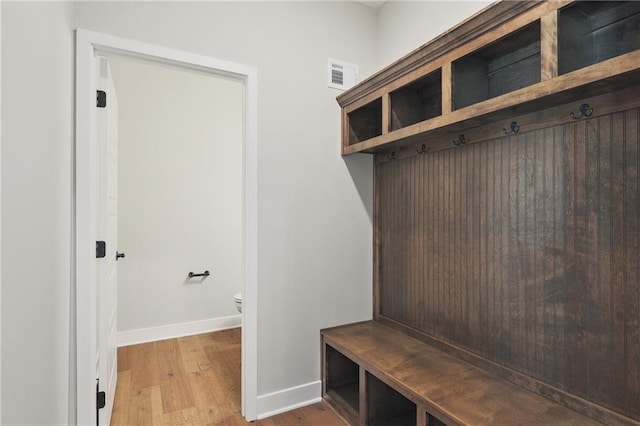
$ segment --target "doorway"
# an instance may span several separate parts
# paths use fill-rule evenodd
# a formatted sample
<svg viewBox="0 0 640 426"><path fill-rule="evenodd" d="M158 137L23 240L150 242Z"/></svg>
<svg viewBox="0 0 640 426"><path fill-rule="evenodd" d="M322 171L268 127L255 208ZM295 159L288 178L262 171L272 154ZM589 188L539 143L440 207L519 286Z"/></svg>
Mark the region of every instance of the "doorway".
<svg viewBox="0 0 640 426"><path fill-rule="evenodd" d="M107 97L117 97L117 182L114 218L117 222L117 249L123 257L117 262L117 313L118 343L120 347L240 327L241 319L234 302L234 295L241 293L243 96L243 82L239 79L116 55L107 56L115 93L108 93ZM109 404L115 400L110 384L101 380L100 384ZM240 367L229 374L237 374L228 390L239 389ZM159 368L169 368L178 377L180 363L171 366L161 363ZM237 412L240 405L240 393L230 392ZM102 424L106 423L110 404L99 412ZM169 409L179 409L180 405L164 404Z"/></svg>
<svg viewBox="0 0 640 426"><path fill-rule="evenodd" d="M117 196L118 250L127 256L118 261L118 343L123 346L240 326L240 319L234 303L234 295L241 293L242 205L243 83L240 79L115 55L107 56L118 100L118 185Z"/></svg>
<svg viewBox="0 0 640 426"><path fill-rule="evenodd" d="M76 423L94 424L96 420L95 375L98 349L96 313L99 309L96 286L95 232L97 207L95 158L100 145L94 136L95 118L93 112L96 100L95 55L109 56L114 54L142 59L151 63L168 65L193 72L207 73L242 82L244 102L244 125L242 167L242 218L241 222L242 238L241 274L244 297L243 305L242 360L242 413L247 420L254 420L256 413L257 385L257 306L256 299L257 229L256 110L256 70L250 67L156 46L83 30L77 30L76 103L76 215L75 219L76 323Z"/></svg>

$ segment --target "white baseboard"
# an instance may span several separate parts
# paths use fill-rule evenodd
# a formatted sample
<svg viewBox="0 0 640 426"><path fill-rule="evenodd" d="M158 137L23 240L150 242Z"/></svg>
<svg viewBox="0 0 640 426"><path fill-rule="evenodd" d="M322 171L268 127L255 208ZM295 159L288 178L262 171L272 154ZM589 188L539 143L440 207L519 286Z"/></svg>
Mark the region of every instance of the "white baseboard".
<svg viewBox="0 0 640 426"><path fill-rule="evenodd" d="M262 419L285 412L316 403L321 401L321 380L263 395L258 396L257 401L257 419Z"/></svg>
<svg viewBox="0 0 640 426"><path fill-rule="evenodd" d="M232 316L189 322L161 326L141 329L122 331L118 332L118 345L119 347L186 336L229 329L236 328L241 326L241 314Z"/></svg>

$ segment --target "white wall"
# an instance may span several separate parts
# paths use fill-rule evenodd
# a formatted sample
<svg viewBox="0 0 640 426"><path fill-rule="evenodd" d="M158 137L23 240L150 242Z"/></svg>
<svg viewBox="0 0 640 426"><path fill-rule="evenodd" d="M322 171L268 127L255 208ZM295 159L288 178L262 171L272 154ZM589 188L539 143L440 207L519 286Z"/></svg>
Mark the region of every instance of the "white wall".
<svg viewBox="0 0 640 426"><path fill-rule="evenodd" d="M277 396L269 394L302 385L309 385L315 396L319 396L320 361L319 328L371 318L372 229L370 212L372 201L372 162L369 156L341 158L339 154L340 111L334 97L340 92L326 88L326 58L332 57L359 64L364 75L374 70L375 11L360 4L348 2L245 2L143 3L80 2L75 4L75 26L185 50L253 66L258 69L259 122L258 127L258 290L258 355L258 394L265 396L259 403L260 413L278 408ZM297 402L293 394L286 402Z"/></svg>
<svg viewBox="0 0 640 426"><path fill-rule="evenodd" d="M2 315L2 424L68 424L70 317L70 268L72 161L73 38L71 28L72 5L67 3L2 3Z"/></svg>
<svg viewBox="0 0 640 426"><path fill-rule="evenodd" d="M0 383L2 383L1 373L2 359L2 338L1 327L2 321L1 308L2 304L1 300L2 276L2 265L0 261ZM2 136L1 138L2 128L1 124L2 122L2 116L1 112L2 108L2 104L0 101L0 193L1 191L1 144ZM0 45L1 47L2 33L2 4L0 1ZM2 69L1 65L2 61L2 56L0 53L0 100L2 95L2 86L1 81ZM2 420L2 386L0 385L0 424ZM1 225L2 221L1 216L1 203L2 201L0 196L0 258L1 260Z"/></svg>
<svg viewBox="0 0 640 426"><path fill-rule="evenodd" d="M121 337L137 339L148 334L130 331L190 322L217 319L234 316L236 321L227 320L228 325L241 323L232 296L242 290L241 274L243 126L243 82L229 78L114 56L109 59L118 98L119 114L119 157L118 250L126 253L126 258L118 262L118 330ZM202 273L206 270L212 273L208 278L187 279L188 272ZM164 337L161 329L150 334L157 338Z"/></svg>
<svg viewBox="0 0 640 426"><path fill-rule="evenodd" d="M377 68L385 67L393 62L409 53L492 3L491 1L476 0L464 1L429 0L415 1L395 1L388 1L378 10L377 19L376 45L377 51Z"/></svg>
<svg viewBox="0 0 640 426"><path fill-rule="evenodd" d="M259 392L263 412L273 408L279 391L305 384L318 384L320 364L319 328L371 317L371 233L372 165L370 156L351 156L345 159L339 157L340 113L334 98L339 93L325 87L327 56L359 64L363 77L412 50L484 5L441 2L437 5L388 2L377 12L353 2L193 2L145 2L16 3L2 2L2 424L66 424L74 419L68 411L70 346L70 270L73 59L72 28L81 27L255 66L259 73L259 301Z"/></svg>

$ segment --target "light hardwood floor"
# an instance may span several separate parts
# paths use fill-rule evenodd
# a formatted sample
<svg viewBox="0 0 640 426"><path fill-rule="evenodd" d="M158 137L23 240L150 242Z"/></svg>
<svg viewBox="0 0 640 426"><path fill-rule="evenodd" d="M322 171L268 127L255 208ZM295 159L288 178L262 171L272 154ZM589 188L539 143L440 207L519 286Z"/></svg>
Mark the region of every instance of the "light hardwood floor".
<svg viewBox="0 0 640 426"><path fill-rule="evenodd" d="M124 347L118 349L118 380L111 425L247 425L240 413L240 359L241 337L239 328L224 331ZM344 424L325 403L319 403L307 407L255 422L259 426L294 425L314 425L327 426Z"/></svg>

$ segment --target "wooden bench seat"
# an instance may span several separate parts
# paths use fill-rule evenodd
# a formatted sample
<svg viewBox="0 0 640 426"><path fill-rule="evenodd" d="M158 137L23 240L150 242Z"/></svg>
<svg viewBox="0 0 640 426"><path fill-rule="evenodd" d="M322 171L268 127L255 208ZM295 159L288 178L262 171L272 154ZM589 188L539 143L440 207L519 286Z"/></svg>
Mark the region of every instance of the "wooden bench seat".
<svg viewBox="0 0 640 426"><path fill-rule="evenodd" d="M373 321L322 330L323 372L323 397L351 424L380 424L384 422L395 425L414 423L423 426L428 424L475 425L581 425L600 424L594 420L516 385L496 377L481 369L447 354L407 335ZM380 413L380 400L373 401L374 395L367 395L366 389L378 389L366 383L372 380L372 375L416 405L416 414L405 423L406 413L400 413L398 419L389 418L375 419L375 413ZM357 382L347 380L339 385L352 388L344 394L333 386L332 381L337 382L335 369L345 370L344 365L333 365L331 359L336 359L335 350L359 368ZM344 403L346 399L354 400L354 387L359 389L358 400ZM398 397L392 394L380 398L384 402ZM367 404L375 405L377 409L367 408Z"/></svg>

